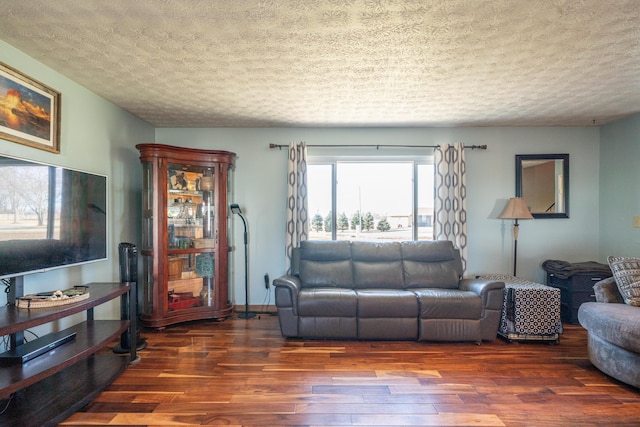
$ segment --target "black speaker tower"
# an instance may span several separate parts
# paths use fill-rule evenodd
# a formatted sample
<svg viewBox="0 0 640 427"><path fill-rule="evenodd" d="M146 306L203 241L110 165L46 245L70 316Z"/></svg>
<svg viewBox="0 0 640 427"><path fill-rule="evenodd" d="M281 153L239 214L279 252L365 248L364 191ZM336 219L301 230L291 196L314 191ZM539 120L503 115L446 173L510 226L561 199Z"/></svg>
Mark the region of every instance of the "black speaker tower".
<svg viewBox="0 0 640 427"><path fill-rule="evenodd" d="M122 242L119 244L120 282L129 282L131 287L132 291L128 300L128 304L135 304L136 308L135 313L139 317L137 290L138 285L137 270L138 266L137 259L137 249L135 245L130 243ZM114 347L113 352L120 354L129 353L131 349L131 335L128 329L121 337L120 344ZM136 350L141 350L147 347L146 339L140 336L139 328L136 328ZM121 299L121 312L124 316L130 312L126 302Z"/></svg>

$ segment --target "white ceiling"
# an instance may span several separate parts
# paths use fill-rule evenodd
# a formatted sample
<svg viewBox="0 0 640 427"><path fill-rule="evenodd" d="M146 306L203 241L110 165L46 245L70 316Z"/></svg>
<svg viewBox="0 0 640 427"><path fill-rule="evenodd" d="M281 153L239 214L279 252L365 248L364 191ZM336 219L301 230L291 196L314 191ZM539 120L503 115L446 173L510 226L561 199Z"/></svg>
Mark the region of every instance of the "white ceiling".
<svg viewBox="0 0 640 427"><path fill-rule="evenodd" d="M640 0L627 0L185 0L0 0L0 39L157 127L385 126L597 126L640 111Z"/></svg>

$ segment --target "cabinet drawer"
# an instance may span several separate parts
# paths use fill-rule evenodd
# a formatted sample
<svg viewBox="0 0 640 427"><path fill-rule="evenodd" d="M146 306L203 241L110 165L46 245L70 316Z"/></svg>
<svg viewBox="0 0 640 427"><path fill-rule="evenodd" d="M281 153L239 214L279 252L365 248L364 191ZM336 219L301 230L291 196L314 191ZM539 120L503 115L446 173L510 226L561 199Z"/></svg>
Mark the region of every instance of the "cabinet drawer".
<svg viewBox="0 0 640 427"><path fill-rule="evenodd" d="M562 289L566 289L570 291L577 291L592 292L594 284L608 276L603 275L585 274L576 274L571 277L566 279L562 279L552 274L547 274L547 284Z"/></svg>
<svg viewBox="0 0 640 427"><path fill-rule="evenodd" d="M547 276L547 285L562 289L566 289L570 290L572 285L571 279L563 279L558 277L553 274L548 273Z"/></svg>
<svg viewBox="0 0 640 427"><path fill-rule="evenodd" d="M598 282L606 277L602 275L582 275L578 274L573 276L572 281L573 291L592 291L593 286Z"/></svg>
<svg viewBox="0 0 640 427"><path fill-rule="evenodd" d="M573 292L571 296L571 305L576 307L585 302L588 302L595 301L595 296L592 290L589 292Z"/></svg>

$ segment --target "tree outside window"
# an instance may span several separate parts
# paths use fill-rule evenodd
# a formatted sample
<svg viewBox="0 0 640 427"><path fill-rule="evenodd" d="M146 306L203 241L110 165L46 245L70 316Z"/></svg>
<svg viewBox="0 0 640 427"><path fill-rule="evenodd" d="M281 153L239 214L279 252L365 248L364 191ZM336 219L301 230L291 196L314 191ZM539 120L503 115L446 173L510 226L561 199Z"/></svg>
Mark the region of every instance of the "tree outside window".
<svg viewBox="0 0 640 427"><path fill-rule="evenodd" d="M433 163L410 161L335 161L315 164L311 157L308 170L309 200L309 210L315 214L311 222L310 238L327 240L334 238L338 240L383 241L432 240L433 194ZM337 218L333 218L333 212L339 212Z"/></svg>

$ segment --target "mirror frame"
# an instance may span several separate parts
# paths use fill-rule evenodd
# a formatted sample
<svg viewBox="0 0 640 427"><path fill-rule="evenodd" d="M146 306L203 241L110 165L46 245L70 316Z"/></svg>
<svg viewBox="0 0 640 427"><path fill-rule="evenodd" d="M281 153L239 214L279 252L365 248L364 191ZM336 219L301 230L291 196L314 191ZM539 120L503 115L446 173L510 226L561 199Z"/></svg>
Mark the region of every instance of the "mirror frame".
<svg viewBox="0 0 640 427"><path fill-rule="evenodd" d="M527 154L525 155L515 155L516 165L516 197L522 197L522 183L523 178L522 173L523 167L522 162L532 160L563 160L563 183L564 205L565 207L564 212L558 213L532 213L533 218L569 218L569 154Z"/></svg>

